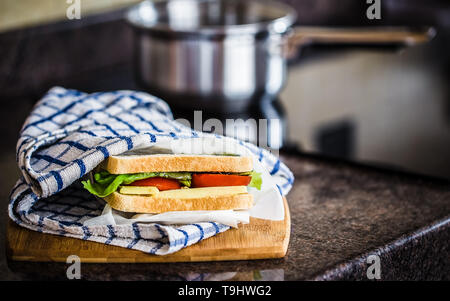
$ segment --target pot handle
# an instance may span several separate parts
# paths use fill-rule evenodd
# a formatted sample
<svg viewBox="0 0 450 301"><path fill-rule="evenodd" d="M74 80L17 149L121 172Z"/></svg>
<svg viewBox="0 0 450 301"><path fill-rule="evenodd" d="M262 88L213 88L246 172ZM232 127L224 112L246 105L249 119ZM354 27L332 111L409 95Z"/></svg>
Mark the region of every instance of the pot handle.
<svg viewBox="0 0 450 301"><path fill-rule="evenodd" d="M287 37L287 56L291 57L296 53L298 48L312 44L344 44L349 45L353 44L360 45L385 45L408 46L425 43L429 41L435 36L436 32L434 28L430 27L418 28L419 29L400 27L357 27L353 28L349 27L345 28L315 27L310 27L298 26L293 28Z"/></svg>

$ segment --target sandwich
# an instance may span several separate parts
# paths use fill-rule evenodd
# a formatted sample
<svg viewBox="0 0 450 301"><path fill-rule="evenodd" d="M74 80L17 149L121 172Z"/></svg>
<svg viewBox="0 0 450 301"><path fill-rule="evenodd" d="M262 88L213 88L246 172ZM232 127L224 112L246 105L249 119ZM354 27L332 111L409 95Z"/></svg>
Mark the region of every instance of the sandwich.
<svg viewBox="0 0 450 301"><path fill-rule="evenodd" d="M253 205L253 195L248 191L248 187L261 188L262 181L261 174L254 171L252 158L248 156L229 155L225 154L215 155L198 155L163 153L147 153L143 151L130 151L124 154L110 157L102 162L87 181L82 181L83 187L96 196L103 199L114 209L125 212L142 213L160 213L172 211L219 210L241 210L250 209Z"/></svg>

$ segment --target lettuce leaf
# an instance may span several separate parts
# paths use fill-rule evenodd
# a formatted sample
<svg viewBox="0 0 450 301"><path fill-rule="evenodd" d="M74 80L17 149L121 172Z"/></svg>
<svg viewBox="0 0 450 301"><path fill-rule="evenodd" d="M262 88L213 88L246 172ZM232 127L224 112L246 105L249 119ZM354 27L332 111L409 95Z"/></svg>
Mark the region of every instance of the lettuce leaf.
<svg viewBox="0 0 450 301"><path fill-rule="evenodd" d="M114 192L118 189L120 185L126 185L130 184L135 181L155 177L162 177L167 178L176 179L186 186L190 187L191 179L191 173L185 172L153 172L147 173L125 174L116 175L108 173L107 171L102 171L94 174L94 180L93 184L90 180L86 181L82 181L83 186L91 193L99 197L105 197Z"/></svg>
<svg viewBox="0 0 450 301"><path fill-rule="evenodd" d="M260 173L253 171L250 173L251 179L251 181L248 186L253 187L259 190L261 190L262 180L261 173Z"/></svg>
<svg viewBox="0 0 450 301"><path fill-rule="evenodd" d="M81 182L86 190L95 195L102 198L107 196L118 190L120 185L128 185L135 181L155 177L161 177L175 179L187 187L191 187L192 174L189 172L155 172L145 173L125 174L115 175L105 171L94 173L94 183L89 180ZM248 186L253 187L259 190L261 189L262 182L261 173L250 171L252 172L237 173L240 175L244 175L251 176L251 181Z"/></svg>

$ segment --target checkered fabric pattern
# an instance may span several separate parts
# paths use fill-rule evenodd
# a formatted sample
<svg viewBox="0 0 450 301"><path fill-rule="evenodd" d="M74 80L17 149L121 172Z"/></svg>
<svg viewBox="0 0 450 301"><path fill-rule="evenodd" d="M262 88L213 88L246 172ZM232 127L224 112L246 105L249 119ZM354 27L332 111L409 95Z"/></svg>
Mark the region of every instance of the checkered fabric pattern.
<svg viewBox="0 0 450 301"><path fill-rule="evenodd" d="M23 175L12 190L8 209L10 218L19 225L36 231L71 237L125 247L159 255L169 254L229 229L228 226L213 222L209 222L186 225L168 225L137 223L130 225L113 225L83 226L86 219L100 215L104 205L81 187L80 180L106 158L136 148L149 147L158 141L183 138L194 139L213 135L216 139L226 139L219 135L197 132L181 124L174 121L169 107L164 101L143 92L129 91L117 91L88 94L55 86L35 106L22 128L16 149L18 165ZM252 144L235 140L240 144L250 150L275 178L281 195L285 195L291 188L294 178L289 169L277 158L267 151Z"/></svg>

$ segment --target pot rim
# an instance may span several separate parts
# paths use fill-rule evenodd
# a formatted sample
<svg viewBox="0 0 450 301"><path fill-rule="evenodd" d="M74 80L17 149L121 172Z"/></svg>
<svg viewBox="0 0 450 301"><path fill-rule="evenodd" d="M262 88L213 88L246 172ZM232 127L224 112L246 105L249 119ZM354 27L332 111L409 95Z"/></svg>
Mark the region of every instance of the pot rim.
<svg viewBox="0 0 450 301"><path fill-rule="evenodd" d="M130 8L126 14L126 20L134 27L148 31L153 31L172 34L205 35L209 36L214 35L236 35L249 34L254 35L263 32L282 34L287 32L297 19L297 14L293 8L286 4L277 2L270 0L242 0L247 3L252 2L256 4L277 9L281 12L279 17L274 18L270 20L245 24L221 25L210 25L191 28L176 28L166 23L158 22L158 16L154 15L151 17L152 9L157 9L157 6L161 6L171 2L191 1L193 0L172 0L152 1L146 0ZM195 2L216 2L221 0L198 0ZM146 18L142 14L147 14Z"/></svg>

